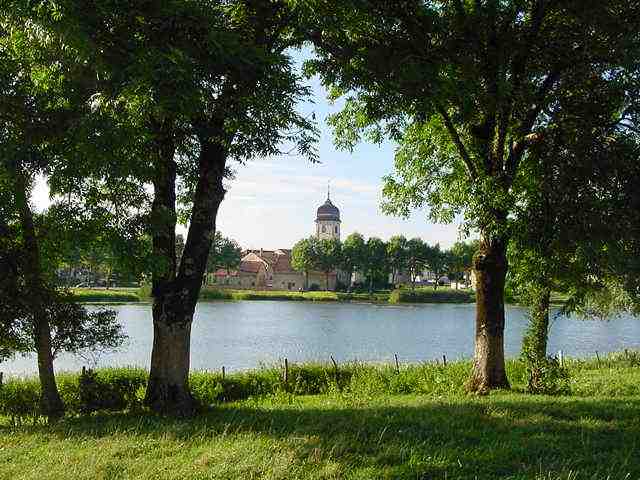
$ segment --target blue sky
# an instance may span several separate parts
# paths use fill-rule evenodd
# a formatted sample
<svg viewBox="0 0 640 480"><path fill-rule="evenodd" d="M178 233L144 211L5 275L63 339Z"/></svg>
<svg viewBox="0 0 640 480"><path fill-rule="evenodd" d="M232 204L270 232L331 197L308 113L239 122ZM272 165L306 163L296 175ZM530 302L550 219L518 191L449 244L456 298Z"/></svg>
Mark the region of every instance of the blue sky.
<svg viewBox="0 0 640 480"><path fill-rule="evenodd" d="M386 239L397 234L402 234L409 238L417 236L432 244L439 243L446 248L458 239L458 225L441 225L428 223L426 211L415 212L408 220L385 215L380 210L382 183L382 177L393 170L394 144L387 142L381 145L361 144L351 153L334 148L332 132L325 122L328 115L339 110L339 105L331 105L326 98L327 93L317 77L308 81L313 93L310 99L299 107L304 114L315 112L320 132L318 148L320 164L311 164L306 159L294 155L257 159L243 166L235 164L236 177L227 184L228 192L220 208L217 225L222 234L237 240L243 248L290 248L298 240L313 234L316 208L326 199L327 182L331 181L331 199L341 211L342 223L342 239L356 230L366 237L377 236ZM48 192L44 181L39 181L34 191L34 202L40 209L47 204ZM298 65L309 54L307 50L294 55Z"/></svg>
<svg viewBox="0 0 640 480"><path fill-rule="evenodd" d="M236 169L236 179L228 183L228 191L219 213L218 228L226 236L236 239L244 248L289 248L297 241L312 234L315 230L314 222L316 209L326 198L327 182L331 180L331 199L341 211L343 240L349 234L356 231L367 237L378 236L386 240L392 235L403 234L408 237L418 236L429 242L449 246L458 239L458 225L436 225L428 223L426 211L416 212L409 220L385 215L380 210L382 183L382 177L393 171L394 144L387 142L381 145L360 144L352 153L338 150L333 146L333 135L325 120L329 114L337 112L340 105L331 105L327 99L327 93L317 77L309 81L313 94L311 99L300 106L300 111L306 114L315 112L320 132L318 148L320 164L312 164L300 156L286 156L256 160ZM295 56L299 65L310 52L304 51Z"/></svg>

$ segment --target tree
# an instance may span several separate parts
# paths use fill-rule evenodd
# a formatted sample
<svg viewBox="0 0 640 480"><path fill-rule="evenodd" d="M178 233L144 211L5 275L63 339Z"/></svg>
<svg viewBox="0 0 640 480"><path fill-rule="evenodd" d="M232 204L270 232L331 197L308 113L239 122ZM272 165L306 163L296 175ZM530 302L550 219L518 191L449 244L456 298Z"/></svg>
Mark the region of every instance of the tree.
<svg viewBox="0 0 640 480"><path fill-rule="evenodd" d="M107 2L65 3L57 15L68 15L77 21L79 27L72 31L82 48L91 50L95 67L109 85L95 96L96 107L132 122L141 132L140 158L134 178L141 183L154 186L149 228L155 261L152 273L153 319L154 336L150 373L145 402L155 412L178 415L192 415L196 409L188 384L191 325L215 229L217 214L225 193L223 180L229 176L229 164L233 159L242 163L259 156L268 156L295 149L314 161L316 132L311 122L296 112L294 104L308 92L294 71L289 52L302 42L290 26L295 25L296 10L284 1L264 2L252 0L224 1L171 1L155 3L151 9L145 1L112 0ZM177 261L175 248L176 224L180 213L186 213L180 220L189 225L182 258Z"/></svg>
<svg viewBox="0 0 640 480"><path fill-rule="evenodd" d="M457 241L448 252L449 260L447 263L450 271L456 278L456 279L461 277L464 281L465 287L469 287L470 276L470 272L473 266L473 258L478 248L478 241L466 242Z"/></svg>
<svg viewBox="0 0 640 480"><path fill-rule="evenodd" d="M554 363L547 358L550 298L553 291L562 292L569 298L562 310L585 315L611 314L613 310L634 310L640 298L637 289L625 287L625 281L638 275L632 264L640 251L635 239L640 229L640 221L635 206L640 205L640 196L634 186L640 182L640 171L637 160L640 155L640 143L635 135L627 133L627 129L609 120L614 112L602 116L604 122L597 128L590 124L585 132L581 120L567 119L548 141L536 148L527 160L529 189L523 191L519 204L522 212L510 246L511 279L516 288L519 301L529 307L529 326L523 340L522 353L529 372L528 390L535 393L548 393L557 387L547 373L553 371ZM575 102L573 109L591 112L599 108L603 112L617 109L616 104L598 105L597 95L587 93ZM555 168L549 168L549 157L560 160ZM619 260L622 252L626 258L624 268Z"/></svg>
<svg viewBox="0 0 640 480"><path fill-rule="evenodd" d="M398 236L392 236L387 244L387 254L389 262L389 265L392 271L392 283L395 287L397 275L407 268L407 240L404 236L400 235Z"/></svg>
<svg viewBox="0 0 640 480"><path fill-rule="evenodd" d="M434 290L438 287L441 276L447 271L447 261L446 254L440 248L439 243L434 246L425 245L425 266L435 275Z"/></svg>
<svg viewBox="0 0 640 480"><path fill-rule="evenodd" d="M388 270L387 259L387 248L385 242L376 237L370 237L366 243L366 256L364 257L363 270L369 278L369 293L372 294L373 292L374 283L378 277Z"/></svg>
<svg viewBox="0 0 640 480"><path fill-rule="evenodd" d="M337 239L322 239L317 242L315 255L314 267L325 274L325 290L329 291L329 274L339 266L341 262L341 255L342 247L340 241Z"/></svg>
<svg viewBox="0 0 640 480"><path fill-rule="evenodd" d="M421 274L425 267L427 249L427 245L419 238L413 238L407 242L407 266L410 276L412 290L414 290L417 277Z"/></svg>
<svg viewBox="0 0 640 480"><path fill-rule="evenodd" d="M229 275L230 270L235 269L240 265L242 254L242 249L236 241L222 236L221 232L216 232L208 259L207 264L207 270L215 272L217 269L222 268L226 270L227 275Z"/></svg>
<svg viewBox="0 0 640 480"><path fill-rule="evenodd" d="M292 268L297 271L303 272L305 276L305 290L309 288L308 281L309 272L316 268L317 261L318 239L313 236L306 239L301 240L295 244L292 250L291 261Z"/></svg>
<svg viewBox="0 0 640 480"><path fill-rule="evenodd" d="M633 57L638 40L635 26L640 6L631 0L608 1L606 9L600 2L565 1L387 2L333 2L321 0L309 2L308 29L318 56L308 67L310 72L319 73L331 89L333 98L348 94L343 111L332 118L337 144L350 149L363 137L376 142L387 136L401 144L396 155L396 174L385 179L386 212L405 215L414 207L428 206L431 219L450 222L458 212L480 233L480 247L473 263L477 278L476 326L474 366L467 388L481 392L509 385L504 365L504 288L507 269L507 250L520 179L528 174L521 166L533 147L542 143L559 124L563 112L571 110L571 101L586 91L600 91L611 98L620 94L619 88L605 88L629 78L626 72L636 72L639 62ZM616 118L631 115L623 109ZM584 120L597 121L597 115Z"/></svg>
<svg viewBox="0 0 640 480"><path fill-rule="evenodd" d="M37 215L31 206L30 197L35 175L45 173L74 184L74 176L65 175L66 158L83 149L76 139L76 135L92 126L91 122L81 122L87 113L92 83L86 64L76 62L75 54L59 38L39 25L36 10L21 2L13 3L0 13L0 177L4 196L9 205L1 211L0 227L9 238L4 240L2 246L8 270L0 302L3 332L10 341L0 348L5 351L36 351L41 392L42 411L52 420L64 414L64 406L58 393L53 366L55 340L92 333L84 329L101 325L92 321L95 317L80 307L69 302L67 297L53 286L53 276L56 257L46 243L65 227L53 215ZM86 161L85 171L95 172L96 162ZM20 255L14 261L6 260L11 253ZM52 337L52 330L67 333ZM69 220L70 216L62 216L62 220Z"/></svg>
<svg viewBox="0 0 640 480"><path fill-rule="evenodd" d="M356 232L354 232L346 238L342 246L341 267L348 275L349 282L348 289L351 290L352 277L354 272L363 269L367 252L366 243L362 235Z"/></svg>

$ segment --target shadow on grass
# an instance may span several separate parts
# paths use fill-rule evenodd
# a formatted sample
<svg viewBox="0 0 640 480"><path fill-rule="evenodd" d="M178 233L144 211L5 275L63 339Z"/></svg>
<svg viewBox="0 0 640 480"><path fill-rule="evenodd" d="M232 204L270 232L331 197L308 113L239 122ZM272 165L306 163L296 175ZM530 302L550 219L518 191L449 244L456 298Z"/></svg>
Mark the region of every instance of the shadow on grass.
<svg viewBox="0 0 640 480"><path fill-rule="evenodd" d="M118 433L146 441L170 438L180 445L205 442L223 438L233 441L241 437L269 438L281 449L293 451L294 463L310 466L327 461L339 464L343 475L335 478L405 478L409 479L454 478L640 478L640 399L577 399L497 395L482 399L460 399L448 402L432 402L416 398L380 397L368 403L334 397L292 398L290 405L267 400L220 406L195 419L181 420L161 418L146 414L95 415L88 418L71 418L51 427L23 427L21 431L43 432L61 439L106 437Z"/></svg>

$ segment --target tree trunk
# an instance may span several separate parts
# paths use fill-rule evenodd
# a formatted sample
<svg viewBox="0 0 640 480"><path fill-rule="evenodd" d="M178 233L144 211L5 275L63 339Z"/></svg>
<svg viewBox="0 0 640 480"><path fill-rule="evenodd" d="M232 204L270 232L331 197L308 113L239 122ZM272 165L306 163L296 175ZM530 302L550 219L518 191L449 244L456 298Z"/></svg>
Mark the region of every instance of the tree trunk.
<svg viewBox="0 0 640 480"><path fill-rule="evenodd" d="M41 410L51 421L64 416L64 405L61 399L58 391L54 372L50 325L45 313L41 311L39 318L35 318L35 334L38 368L38 373L41 386Z"/></svg>
<svg viewBox="0 0 640 480"><path fill-rule="evenodd" d="M369 291L370 296L373 292L373 284L374 278L373 280L374 274L373 270L372 272L371 270L370 274Z"/></svg>
<svg viewBox="0 0 640 480"><path fill-rule="evenodd" d="M329 272L325 272L325 291L329 291Z"/></svg>
<svg viewBox="0 0 640 480"><path fill-rule="evenodd" d="M44 415L51 419L56 419L64 416L64 406L58 391L54 372L50 325L45 303L47 293L45 283L42 276L39 247L34 225L32 212L28 202L27 193L27 179L18 166L15 172L15 184L14 197L19 211L24 243L23 258L25 285L30 298L31 310L33 321L34 342L36 347L39 379L41 384L41 409Z"/></svg>
<svg viewBox="0 0 640 480"><path fill-rule="evenodd" d="M198 183L194 194L190 225L178 272L176 272L175 231L176 220L175 197L176 165L174 160L175 146L169 142L160 145L154 180L154 201L152 210L154 254L165 260L164 268L153 273L153 314L154 336L149 379L146 393L145 404L158 413L177 416L189 416L195 413L197 405L190 391L188 382L190 363L190 336L192 323L212 240L215 233L215 223L219 206L225 193L222 183L225 171L226 151L219 143L213 143L208 135L199 137L200 146ZM161 131L160 138L171 139L170 132Z"/></svg>
<svg viewBox="0 0 640 480"><path fill-rule="evenodd" d="M193 313L195 306L185 305L186 309L181 312L172 309L179 303L173 298L166 296L154 299L153 312L153 320L154 336L152 352L150 373L145 401L146 405L158 413L177 416L191 416L195 411L196 405L188 386L188 378L190 366L190 338Z"/></svg>
<svg viewBox="0 0 640 480"><path fill-rule="evenodd" d="M506 375L504 353L504 328L505 324L504 303L504 290L507 268L506 243L503 239L492 237L482 239L479 251L474 260L474 266L477 277L477 290L475 348L473 371L467 385L469 391L485 393L494 388L509 388L509 383Z"/></svg>

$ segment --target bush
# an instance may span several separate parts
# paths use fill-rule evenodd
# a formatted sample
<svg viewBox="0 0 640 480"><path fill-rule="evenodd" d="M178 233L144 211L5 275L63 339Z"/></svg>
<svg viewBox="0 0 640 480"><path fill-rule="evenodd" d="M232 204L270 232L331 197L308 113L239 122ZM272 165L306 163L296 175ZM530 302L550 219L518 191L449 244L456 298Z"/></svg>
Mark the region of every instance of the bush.
<svg viewBox="0 0 640 480"><path fill-rule="evenodd" d="M206 288L202 288L200 292L199 300L229 300L233 298L231 292L216 289Z"/></svg>
<svg viewBox="0 0 640 480"><path fill-rule="evenodd" d="M534 394L555 395L565 395L570 393L570 375L568 369L560 365L559 361L552 357L551 357L527 363L528 379L527 391Z"/></svg>
<svg viewBox="0 0 640 480"><path fill-rule="evenodd" d="M84 413L89 413L100 410L119 411L119 410L141 408L148 376L145 370L130 368L109 368L96 371L88 370L78 377L78 397L73 396L73 400L79 397L79 412ZM63 397L66 405L72 405Z"/></svg>

